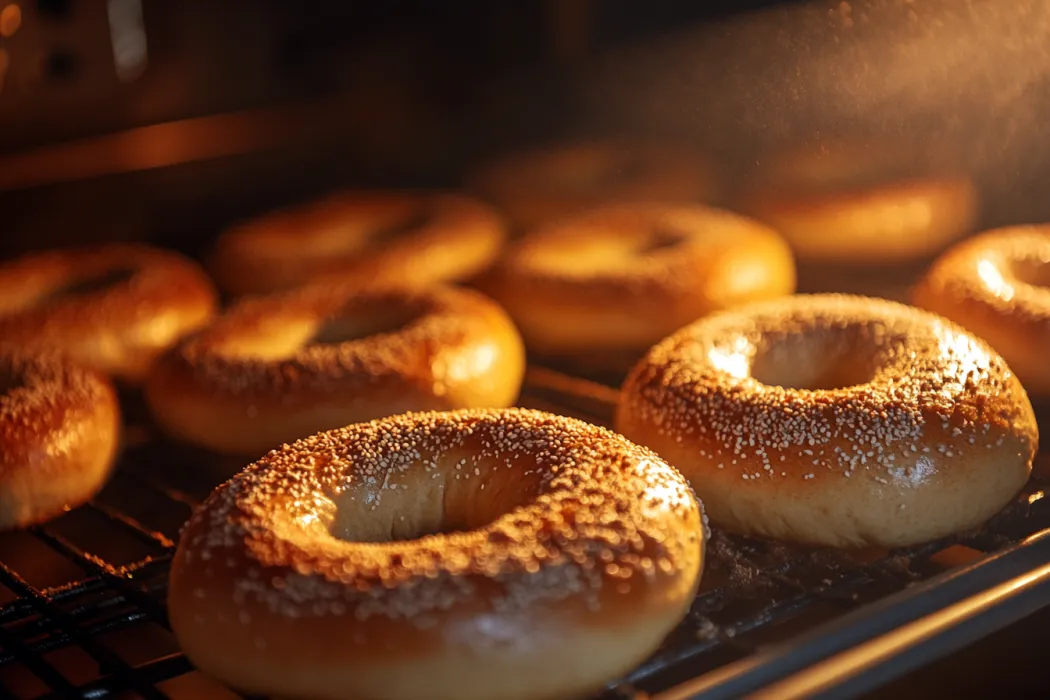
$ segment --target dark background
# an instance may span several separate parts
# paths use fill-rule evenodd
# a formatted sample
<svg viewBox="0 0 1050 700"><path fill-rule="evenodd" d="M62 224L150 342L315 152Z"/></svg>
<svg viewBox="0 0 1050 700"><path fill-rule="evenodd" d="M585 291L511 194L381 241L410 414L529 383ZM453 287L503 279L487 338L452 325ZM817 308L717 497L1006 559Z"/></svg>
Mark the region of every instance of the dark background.
<svg viewBox="0 0 1050 700"><path fill-rule="evenodd" d="M225 2L144 0L141 5L149 62L134 80L118 80L106 3L69 0L22 2L22 27L0 41L8 65L0 93L0 211L5 212L1 254L75 241L144 238L198 253L230 221L342 185L456 187L477 163L500 152L557 139L622 135L675 142L708 152L729 191L761 173L769 154L781 148L853 141L897 156L903 172L967 171L981 188L985 227L1050 219L1050 200L1044 193L1050 149L1050 4L1037 0L821 0L785 3L566 1L505 3L345 2L334 0ZM47 147L136 127L228 113L239 119L203 135L194 123L173 136L94 142L73 156ZM235 154L217 152L236 142Z"/></svg>

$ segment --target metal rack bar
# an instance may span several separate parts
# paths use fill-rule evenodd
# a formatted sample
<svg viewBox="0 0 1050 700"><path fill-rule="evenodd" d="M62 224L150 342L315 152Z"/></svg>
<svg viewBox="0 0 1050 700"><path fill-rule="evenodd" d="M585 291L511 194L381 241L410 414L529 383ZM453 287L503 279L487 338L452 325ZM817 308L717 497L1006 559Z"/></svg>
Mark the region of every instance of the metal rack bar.
<svg viewBox="0 0 1050 700"><path fill-rule="evenodd" d="M193 667L183 655L179 654L158 659L136 667L129 674L137 684L156 684L193 671ZM99 698L108 696L114 691L121 690L127 687L124 679L114 676L103 676L77 689L75 696L83 698ZM41 699L56 699L70 697L60 692L44 695Z"/></svg>
<svg viewBox="0 0 1050 700"><path fill-rule="evenodd" d="M103 673L127 676L133 669L115 653L98 643L60 609L9 567L0 562L0 582L21 596L30 600L39 613L55 623L96 662ZM71 694L75 694L75 689L57 670L38 656L29 652L25 645L5 628L0 641L11 644L19 653L19 660L49 685ZM131 687L146 698L154 700L163 700L166 696L150 684L132 682Z"/></svg>
<svg viewBox="0 0 1050 700"><path fill-rule="evenodd" d="M915 669L937 660L1050 604L1050 563L1032 572L1018 577L834 657L755 694L755 698L849 698L876 688Z"/></svg>
<svg viewBox="0 0 1050 700"><path fill-rule="evenodd" d="M687 698L710 700L749 697L811 697L811 692L834 692L827 697L848 697L892 679L917 666L928 663L1050 603L1050 530L1046 530L1008 549L965 568L938 576L848 614L778 647L653 696L653 700L683 700ZM952 639L944 637L947 630L952 630Z"/></svg>
<svg viewBox="0 0 1050 700"><path fill-rule="evenodd" d="M36 532L39 539L60 553L77 562L100 577L113 587L117 589L129 600L142 607L153 620L166 628L168 627L167 613L163 605L144 593L136 586L130 584L127 574L89 554L79 549L60 536L51 534L39 528Z"/></svg>

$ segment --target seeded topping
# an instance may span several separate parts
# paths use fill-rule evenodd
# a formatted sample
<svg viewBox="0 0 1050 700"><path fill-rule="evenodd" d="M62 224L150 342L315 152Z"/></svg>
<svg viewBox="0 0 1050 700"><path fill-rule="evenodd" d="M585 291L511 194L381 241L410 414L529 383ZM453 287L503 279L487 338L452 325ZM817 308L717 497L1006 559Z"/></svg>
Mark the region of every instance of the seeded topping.
<svg viewBox="0 0 1050 700"><path fill-rule="evenodd" d="M527 236L507 255L504 265L507 274L584 291L589 289L624 288L641 293L650 288L688 290L698 287L697 277L726 250L742 245L741 238L777 239L776 234L756 222L721 210L698 206L639 205L610 205L535 231Z"/></svg>
<svg viewBox="0 0 1050 700"><path fill-rule="evenodd" d="M390 289L357 290L351 287L317 287L241 301L209 327L180 345L172 359L201 384L221 393L233 395L257 393L288 397L303 389L324 393L364 391L391 380L415 382L427 390L441 394L445 381L466 379L463 374L487 369L483 362L461 367L464 349L490 344L492 316L499 311L492 302L473 291L447 288L420 290ZM403 327L339 342L311 344L311 335L329 320L365 321L385 314L408 318ZM272 347L287 347L273 358Z"/></svg>
<svg viewBox="0 0 1050 700"><path fill-rule="evenodd" d="M210 261L220 282L240 294L285 290L329 278L335 281L425 283L469 277L490 263L506 235L501 217L491 206L470 197L440 192L408 192L373 190L343 190L240 223L220 235Z"/></svg>
<svg viewBox="0 0 1050 700"><path fill-rule="evenodd" d="M201 560L209 572L236 567L232 616L248 601L260 602L272 613L292 618L347 614L363 620L375 616L401 620L422 628L436 623L434 615L461 603L485 599L499 612L521 611L537 601L581 597L594 608L604 586L640 587L651 581L680 575L695 558L702 534L686 524L697 522L697 502L682 477L656 455L607 430L572 419L529 410L509 409L407 414L322 433L275 450L218 489L188 523L180 548L184 561ZM379 519L395 514L423 517L384 505L384 498L426 512L455 502L476 509L513 501L507 511L492 513L485 523L469 523L469 515L448 511L439 519L466 522L472 527L445 534L408 534L400 539L368 537L369 542L353 541Z"/></svg>
<svg viewBox="0 0 1050 700"><path fill-rule="evenodd" d="M104 380L98 375L70 364L53 355L28 353L10 345L0 346L0 466L24 466L24 464L10 464L7 459L20 459L22 453L14 454L17 446L29 444L32 438L58 428L66 428L76 417L91 414L97 405L104 401L114 401L112 391Z"/></svg>
<svg viewBox="0 0 1050 700"><path fill-rule="evenodd" d="M657 345L631 373L624 386L624 399L637 419L678 443L699 437L716 446L699 456L723 469L731 467L741 473L743 483L760 479L812 479L827 472L850 477L861 469L887 481L921 481L932 464L924 454L930 434L947 435L945 443L932 446L947 458L959 449L974 450L995 446L1028 404L1002 359L983 343L951 323L934 315L891 302L843 295L800 295L717 314L686 328ZM780 375L804 374L806 362L820 364L834 357L851 366L866 365L867 377L844 386L825 388L790 388L761 382L753 370L780 354ZM1035 434L1021 436L1034 445ZM931 432L929 422L939 422Z"/></svg>

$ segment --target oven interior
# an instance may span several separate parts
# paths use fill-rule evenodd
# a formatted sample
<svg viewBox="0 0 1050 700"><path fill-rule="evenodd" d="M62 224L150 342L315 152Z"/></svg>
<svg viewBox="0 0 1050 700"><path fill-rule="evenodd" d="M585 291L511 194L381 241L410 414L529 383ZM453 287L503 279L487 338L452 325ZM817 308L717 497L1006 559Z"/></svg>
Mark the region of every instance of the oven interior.
<svg viewBox="0 0 1050 700"><path fill-rule="evenodd" d="M1050 97L1050 6L1034 0L866 0L855 2L660 3L646 8L627 2L463 3L440 9L428 3L130 2L20 2L18 28L8 34L0 7L0 206L5 215L0 254L112 240L143 240L200 257L217 233L233 221L342 186L461 187L472 164L529 145L583 137L642 135L704 151L721 177L720 203L731 207L734 193L763 174L770 154L788 146L855 142L893 154L902 173L967 173L980 191L980 229L1050 219L1050 200L1044 196L1050 124L1041 118ZM730 698L765 691L768 697L861 696L1043 607L1049 595L1050 507L1043 491L1048 461L1039 455L1034 477L1020 497L981 531L899 551L815 551L714 533L701 592L686 619L651 659L602 693L604 698ZM97 499L45 525L0 535L0 697L229 697L231 692L191 668L167 627L164 603L167 569L178 533L194 505L245 464L167 441L154 429L138 395L127 391L125 445L115 476ZM609 425L624 366L532 358L520 404ZM799 267L799 291L848 291L901 299L930 260L903 265Z"/></svg>

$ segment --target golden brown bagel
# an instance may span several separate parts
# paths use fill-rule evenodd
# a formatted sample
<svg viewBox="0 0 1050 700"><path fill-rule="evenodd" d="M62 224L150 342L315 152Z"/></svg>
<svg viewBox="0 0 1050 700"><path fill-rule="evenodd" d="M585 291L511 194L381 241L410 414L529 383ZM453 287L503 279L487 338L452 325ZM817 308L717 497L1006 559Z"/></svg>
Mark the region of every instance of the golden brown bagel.
<svg viewBox="0 0 1050 700"><path fill-rule="evenodd" d="M1050 226L1021 226L989 231L959 244L940 257L913 291L916 305L951 319L985 340L999 352L1018 375L1029 394L1044 398L1050 396L1050 362L1048 358L1050 339Z"/></svg>
<svg viewBox="0 0 1050 700"><path fill-rule="evenodd" d="M520 241L479 284L508 310L530 348L549 355L612 350L644 350L668 334L710 312L745 302L787 294L794 290L795 272L790 249L775 232L750 220L719 210L702 206L647 205L608 206L535 231Z"/></svg>
<svg viewBox="0 0 1050 700"><path fill-rule="evenodd" d="M1027 482L1038 440L1033 411L1023 388L1002 359L981 341L942 318L896 303L852 296L804 295L749 306L709 317L660 342L634 369L624 384L615 426L630 439L650 447L682 471L695 488L713 522L740 533L809 544L845 547L910 545L976 527L1003 508Z"/></svg>
<svg viewBox="0 0 1050 700"><path fill-rule="evenodd" d="M0 340L25 348L61 352L77 362L133 383L141 381L158 355L184 335L201 326L213 315L217 302L215 290L199 266L178 254L138 245L108 245L95 247L29 254L0 266Z"/></svg>
<svg viewBox="0 0 1050 700"><path fill-rule="evenodd" d="M94 371L79 367L58 356L35 354L5 345L0 347L0 529L10 529L44 522L90 499L106 483L117 448L120 423L119 408L114 390L107 379Z"/></svg>
<svg viewBox="0 0 1050 700"><path fill-rule="evenodd" d="M699 584L705 539L700 510L683 477L652 453L607 430L576 420L533 411L510 409L407 414L320 434L268 454L214 493L190 520L172 562L168 616L182 648L198 667L244 692L309 699L486 700L571 697L596 689L646 658L685 614Z"/></svg>
<svg viewBox="0 0 1050 700"><path fill-rule="evenodd" d="M929 256L973 228L978 212L978 194L969 178L947 174L916 175L908 173L901 163L907 159L898 154L891 156L878 149L857 146L835 146L827 148L801 149L774 156L740 199L740 210L779 231L788 240L799 260L806 263L848 263L858 265L905 261Z"/></svg>
<svg viewBox="0 0 1050 700"><path fill-rule="evenodd" d="M157 420L173 435L221 452L255 454L318 431L407 411L509 406L516 400L524 372L524 351L520 337L506 314L492 301L470 290L441 287L419 290L312 286L268 297L243 300L208 327L163 358L147 382L145 396Z"/></svg>
<svg viewBox="0 0 1050 700"><path fill-rule="evenodd" d="M209 266L223 290L234 295L280 291L330 278L334 281L362 283L411 283L420 285L468 278L488 266L502 247L506 234L504 223L491 207L471 198L455 194L343 190L306 203L271 212L233 226L218 238Z"/></svg>
<svg viewBox="0 0 1050 700"><path fill-rule="evenodd" d="M653 145L604 142L586 142L575 144L563 144L509 155L484 165L472 178L473 189L497 204L519 231L528 231L538 226L562 220L598 206L656 201L679 203L710 202L714 189L713 177L707 165L699 158L683 149Z"/></svg>

